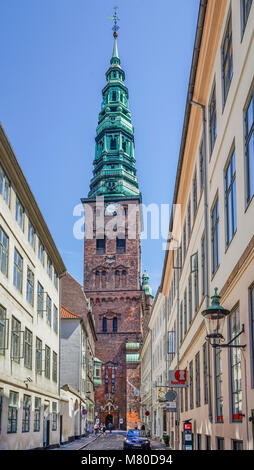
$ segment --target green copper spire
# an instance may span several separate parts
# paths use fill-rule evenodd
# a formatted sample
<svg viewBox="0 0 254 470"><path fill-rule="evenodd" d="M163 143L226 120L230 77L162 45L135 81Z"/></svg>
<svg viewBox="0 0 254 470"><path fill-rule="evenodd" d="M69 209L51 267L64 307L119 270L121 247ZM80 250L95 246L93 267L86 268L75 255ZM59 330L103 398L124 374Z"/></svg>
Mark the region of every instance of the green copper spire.
<svg viewBox="0 0 254 470"><path fill-rule="evenodd" d="M149 283L149 277L145 269L143 276L142 277L142 290L144 290L145 294L148 295L152 296L152 289Z"/></svg>
<svg viewBox="0 0 254 470"><path fill-rule="evenodd" d="M95 147L95 154L93 174L90 184L89 199L93 199L97 196L103 196L106 198L141 198L136 173L134 151L134 130L131 121L131 115L128 104L129 95L128 90L124 83L125 78L125 74L121 67L121 62L118 54L117 37L117 32L118 28L117 23L118 19L115 14L113 18L115 22L114 28L114 39L113 54L110 62L110 66L106 73L107 84L102 91L102 103L96 130Z"/></svg>

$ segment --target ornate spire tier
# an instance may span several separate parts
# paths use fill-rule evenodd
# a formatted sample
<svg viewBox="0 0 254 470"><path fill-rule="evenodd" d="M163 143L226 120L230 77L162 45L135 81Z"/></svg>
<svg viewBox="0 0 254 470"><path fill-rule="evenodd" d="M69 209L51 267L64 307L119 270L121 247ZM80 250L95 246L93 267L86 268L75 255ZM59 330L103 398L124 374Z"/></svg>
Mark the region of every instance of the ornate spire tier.
<svg viewBox="0 0 254 470"><path fill-rule="evenodd" d="M117 33L118 27L115 20L114 31L114 40L113 53L110 62L110 66L106 73L107 84L102 91L102 103L96 130L95 147L95 154L93 174L90 184L90 190L88 195L88 199L93 199L97 196L103 196L106 198L113 198L126 199L135 197L141 199L136 173L134 151L134 129L131 122L131 115L128 104L129 95L128 90L124 83L125 76L118 53L117 38Z"/></svg>

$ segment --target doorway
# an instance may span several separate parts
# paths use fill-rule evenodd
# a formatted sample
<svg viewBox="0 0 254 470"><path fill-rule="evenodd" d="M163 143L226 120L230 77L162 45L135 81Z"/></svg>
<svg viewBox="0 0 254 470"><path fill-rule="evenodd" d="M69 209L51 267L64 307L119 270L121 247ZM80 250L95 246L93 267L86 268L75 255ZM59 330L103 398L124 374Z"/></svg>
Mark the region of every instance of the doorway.
<svg viewBox="0 0 254 470"><path fill-rule="evenodd" d="M106 427L107 428L110 422L113 426L113 416L110 414L109 413L106 417L105 423Z"/></svg>

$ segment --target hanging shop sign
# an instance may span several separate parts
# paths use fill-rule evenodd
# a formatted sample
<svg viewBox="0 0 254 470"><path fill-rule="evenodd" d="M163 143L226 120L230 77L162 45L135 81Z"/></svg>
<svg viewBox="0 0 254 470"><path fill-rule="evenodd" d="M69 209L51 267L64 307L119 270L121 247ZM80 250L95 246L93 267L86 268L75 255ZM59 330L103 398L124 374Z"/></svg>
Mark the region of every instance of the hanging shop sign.
<svg viewBox="0 0 254 470"><path fill-rule="evenodd" d="M169 371L169 387L178 388L186 388L187 386L187 371L185 370L176 370L172 371Z"/></svg>

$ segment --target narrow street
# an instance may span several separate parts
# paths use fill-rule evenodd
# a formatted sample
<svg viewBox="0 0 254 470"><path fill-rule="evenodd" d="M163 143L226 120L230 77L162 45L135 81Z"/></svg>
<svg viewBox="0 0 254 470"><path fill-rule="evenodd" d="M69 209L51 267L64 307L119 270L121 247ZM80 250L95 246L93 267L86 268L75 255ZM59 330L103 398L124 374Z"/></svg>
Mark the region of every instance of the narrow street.
<svg viewBox="0 0 254 470"><path fill-rule="evenodd" d="M102 436L102 435L93 442L92 442L84 447L83 449L81 448L78 450L82 450L84 449L85 451L92 450L122 450L123 448L123 442L126 433L123 431L113 431L112 433L106 432L106 436ZM161 443L158 441L151 441L151 448L152 450L161 449L165 449L165 445Z"/></svg>

